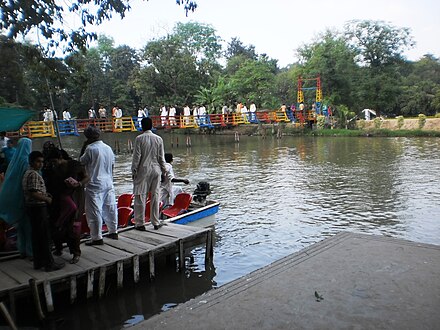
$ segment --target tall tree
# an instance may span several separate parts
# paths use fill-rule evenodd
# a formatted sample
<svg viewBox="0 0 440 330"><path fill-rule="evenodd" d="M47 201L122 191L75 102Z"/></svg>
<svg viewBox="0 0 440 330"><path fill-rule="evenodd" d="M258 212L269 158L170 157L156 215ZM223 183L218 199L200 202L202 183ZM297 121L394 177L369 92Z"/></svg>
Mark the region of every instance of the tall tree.
<svg viewBox="0 0 440 330"><path fill-rule="evenodd" d="M62 43L66 42L65 50L70 51L78 47L84 49L88 41L97 39L96 33L89 31L90 26L97 25L111 18L113 14L118 15L124 19L126 12L130 10L130 3L132 0L75 0L67 2L62 2L51 0L39 0L13 1L0 0L0 15L2 19L0 22L0 30L6 30L9 38L14 38L20 35L26 35L31 31L37 30L37 33L49 41L48 45L49 49L58 46ZM68 12L73 13L81 17L81 27L74 29L67 29L64 23L65 17ZM196 1L190 0L176 0L176 5L183 5L185 12L194 11L197 7Z"/></svg>

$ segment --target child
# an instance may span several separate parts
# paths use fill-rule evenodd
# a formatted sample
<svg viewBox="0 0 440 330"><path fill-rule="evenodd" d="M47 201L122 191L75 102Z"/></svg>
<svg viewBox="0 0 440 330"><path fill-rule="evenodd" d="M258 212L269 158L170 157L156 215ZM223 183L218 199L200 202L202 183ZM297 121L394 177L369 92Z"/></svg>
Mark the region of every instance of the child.
<svg viewBox="0 0 440 330"><path fill-rule="evenodd" d="M176 178L172 167L173 157L172 153L165 153L166 169L166 175L162 176L161 185L161 196L160 200L162 201L164 206L171 205L174 203L174 197L183 190L179 187L173 187L173 182L181 182L189 185L189 180L185 179Z"/></svg>
<svg viewBox="0 0 440 330"><path fill-rule="evenodd" d="M25 208L31 223L33 256L34 269L44 268L46 272L54 271L64 267L64 263L58 263L54 261L51 251L50 244L50 228L47 208L47 204L51 204L52 200L51 196L46 193L46 189L44 181L42 177L39 173L43 166L44 160L43 154L38 151L34 151L29 154L29 162L30 166L23 176L22 185L25 198Z"/></svg>

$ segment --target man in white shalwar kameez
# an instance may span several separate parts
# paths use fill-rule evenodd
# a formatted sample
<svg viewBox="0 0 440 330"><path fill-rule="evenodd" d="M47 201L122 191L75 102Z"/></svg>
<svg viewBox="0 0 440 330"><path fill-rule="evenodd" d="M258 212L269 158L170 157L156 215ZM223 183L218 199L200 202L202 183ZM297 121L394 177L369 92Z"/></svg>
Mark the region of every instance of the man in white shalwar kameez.
<svg viewBox="0 0 440 330"><path fill-rule="evenodd" d="M159 220L159 200L161 175L166 173L166 167L165 163L163 141L161 137L152 132L152 118L143 118L141 122L143 133L135 138L134 146L132 168L134 203L134 213L135 229L142 231L146 230L144 226L145 222L145 209L148 193L151 192L150 213L150 221L156 230L162 226Z"/></svg>
<svg viewBox="0 0 440 330"><path fill-rule="evenodd" d="M90 229L91 241L85 243L88 245L103 245L102 232L102 228L103 220L105 220L109 233L107 237L113 239L118 239L117 228L117 214L115 192L113 182L113 169L115 161L115 157L112 148L99 139L100 135L100 130L94 126L89 126L84 130L84 134L91 143L87 145L84 154L80 157L80 161L85 167L90 179L86 186L85 195L85 211L88 224Z"/></svg>

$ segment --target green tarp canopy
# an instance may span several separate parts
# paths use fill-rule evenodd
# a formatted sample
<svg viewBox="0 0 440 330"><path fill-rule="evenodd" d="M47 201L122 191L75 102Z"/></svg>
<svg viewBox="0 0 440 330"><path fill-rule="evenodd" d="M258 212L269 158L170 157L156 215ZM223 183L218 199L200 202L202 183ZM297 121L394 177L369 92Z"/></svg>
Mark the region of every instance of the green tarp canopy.
<svg viewBox="0 0 440 330"><path fill-rule="evenodd" d="M32 110L23 109L15 108L0 108L0 132L3 131L12 132L17 131L23 126L25 122L29 120L36 113Z"/></svg>

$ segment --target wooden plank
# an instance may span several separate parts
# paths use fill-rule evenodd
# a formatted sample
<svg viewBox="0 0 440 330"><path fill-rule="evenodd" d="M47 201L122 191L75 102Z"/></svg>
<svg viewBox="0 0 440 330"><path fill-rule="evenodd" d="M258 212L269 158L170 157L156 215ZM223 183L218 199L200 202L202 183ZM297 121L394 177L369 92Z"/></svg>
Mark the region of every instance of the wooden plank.
<svg viewBox="0 0 440 330"><path fill-rule="evenodd" d="M99 272L100 270L99 277L99 296L100 298L104 295L105 291L106 273L106 268L105 266L101 266Z"/></svg>
<svg viewBox="0 0 440 330"><path fill-rule="evenodd" d="M54 310L53 300L51 286L50 281L46 280L43 282L43 286L46 302L47 311L49 312L53 312Z"/></svg>
<svg viewBox="0 0 440 330"><path fill-rule="evenodd" d="M133 254L129 252L119 249L111 244L107 244L107 241L106 244L105 244L101 246L95 246L96 249L98 249L118 258L122 258L125 259L130 258ZM117 240L112 240L110 241L114 242Z"/></svg>
<svg viewBox="0 0 440 330"><path fill-rule="evenodd" d="M111 246L130 253L133 254L141 255L145 253L152 248L154 248L154 246L126 237L119 235L119 239L108 243Z"/></svg>
<svg viewBox="0 0 440 330"><path fill-rule="evenodd" d="M76 276L71 276L70 279L70 302L72 305L75 301L77 297L77 281Z"/></svg>
<svg viewBox="0 0 440 330"><path fill-rule="evenodd" d="M132 261L133 259L133 270L134 282L137 283L139 282L139 276L140 278L139 269L139 257L138 255L134 255Z"/></svg>
<svg viewBox="0 0 440 330"><path fill-rule="evenodd" d="M20 284L19 282L12 277L0 270L0 293L4 291L7 291L15 287ZM3 265L2 263L2 267L3 269Z"/></svg>
<svg viewBox="0 0 440 330"><path fill-rule="evenodd" d="M117 286L119 289L123 287L123 261L118 261L117 264Z"/></svg>
<svg viewBox="0 0 440 330"><path fill-rule="evenodd" d="M171 237L158 235L152 232L143 232L132 230L134 231L126 232L125 234L126 236L137 240L154 246L155 247L164 243L170 242L174 242L177 240Z"/></svg>
<svg viewBox="0 0 440 330"><path fill-rule="evenodd" d="M94 276L94 269L90 269L87 273L87 299L91 298L93 295Z"/></svg>

